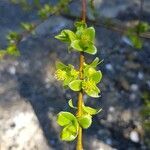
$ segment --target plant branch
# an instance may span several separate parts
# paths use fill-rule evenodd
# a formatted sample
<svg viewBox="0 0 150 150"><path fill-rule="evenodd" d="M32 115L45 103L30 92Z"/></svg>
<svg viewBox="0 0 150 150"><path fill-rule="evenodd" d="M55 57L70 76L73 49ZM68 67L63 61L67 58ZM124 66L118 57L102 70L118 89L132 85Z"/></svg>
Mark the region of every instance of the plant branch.
<svg viewBox="0 0 150 150"><path fill-rule="evenodd" d="M131 22L123 23L121 21L114 19L107 18L103 17L101 17L101 18L93 20L88 18L86 18L86 20L87 22L95 25L95 26L99 26L115 32L122 34L122 35L126 33L129 28L134 28L134 25L135 27L138 23L138 21L134 21L132 24ZM68 14L61 14L62 16L71 20L75 20L79 19L79 17L71 14L70 15ZM145 33L140 33L139 36L140 38L149 39L150 39L150 32L143 32Z"/></svg>
<svg viewBox="0 0 150 150"><path fill-rule="evenodd" d="M77 117L81 117L83 112L82 113L83 98L83 91L81 90L78 95L78 102L77 106L78 110L77 111ZM79 66L79 76L80 80L83 80L83 73L84 57L84 52L80 52L79 63L80 63ZM79 128L77 142L76 150L83 150L82 135L82 129L79 125ZM82 0L82 13L81 17L82 16L81 20L84 22L86 22L86 0Z"/></svg>

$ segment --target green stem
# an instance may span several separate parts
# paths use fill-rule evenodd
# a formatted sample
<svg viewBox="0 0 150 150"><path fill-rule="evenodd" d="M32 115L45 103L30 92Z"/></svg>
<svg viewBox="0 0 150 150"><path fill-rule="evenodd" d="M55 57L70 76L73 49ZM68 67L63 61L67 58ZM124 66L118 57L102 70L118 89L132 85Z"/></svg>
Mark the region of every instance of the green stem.
<svg viewBox="0 0 150 150"><path fill-rule="evenodd" d="M83 112L82 110L82 106L84 102L83 101L83 91L81 90L78 95L78 100L77 109L78 107L77 113L77 117L81 117ZM79 77L82 81L83 79L83 73L84 57L84 52L80 52L80 56L79 61L80 65L79 63ZM82 135L82 129L83 128L79 127L77 141L76 150L83 150ZM86 22L86 0L82 0L82 21Z"/></svg>

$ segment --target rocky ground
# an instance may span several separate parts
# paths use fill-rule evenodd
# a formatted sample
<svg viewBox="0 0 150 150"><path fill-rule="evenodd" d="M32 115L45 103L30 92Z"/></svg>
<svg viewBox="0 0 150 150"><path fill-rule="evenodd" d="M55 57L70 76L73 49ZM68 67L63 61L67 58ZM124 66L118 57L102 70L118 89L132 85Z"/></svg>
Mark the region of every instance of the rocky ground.
<svg viewBox="0 0 150 150"><path fill-rule="evenodd" d="M54 39L54 35L64 28L72 28L73 22L70 20L60 16L53 16L35 29L36 35L26 37L19 45L21 56L17 58L8 57L0 62L0 150L7 150L74 150L75 143L69 143L61 142L59 138L59 131L60 129L56 123L56 114L62 110L68 110L67 101L72 97L76 97L73 92L63 90L60 84L54 79L55 61L59 59L67 63L78 64L78 55L75 53L68 54L66 50L66 46L60 42ZM124 37L117 33L100 27L96 27L96 44L98 48L98 52L97 56L104 60L99 67L103 73L103 79L100 86L102 92L101 97L97 100L89 98L85 96L85 103L103 108L103 112L94 117L92 127L84 132L84 144L86 150L145 150L147 149L143 142L143 133L141 117L139 113L142 103L141 97L145 90L150 90L150 78L149 74L150 54L150 40L145 40L142 50L137 50L131 47L124 42ZM5 37L10 30L20 31L19 23L27 21L36 21L35 12L29 13L25 12L18 6L11 4L7 0L0 2L0 45L3 49L7 44ZM97 9L100 10L101 15L119 19L125 21L132 18L135 19L138 13L139 3L135 0L131 2L127 0L123 2L120 0L108 1L97 0ZM145 0L144 13L143 12L144 20L150 21L150 2ZM87 55L87 61L92 61L92 59Z"/></svg>

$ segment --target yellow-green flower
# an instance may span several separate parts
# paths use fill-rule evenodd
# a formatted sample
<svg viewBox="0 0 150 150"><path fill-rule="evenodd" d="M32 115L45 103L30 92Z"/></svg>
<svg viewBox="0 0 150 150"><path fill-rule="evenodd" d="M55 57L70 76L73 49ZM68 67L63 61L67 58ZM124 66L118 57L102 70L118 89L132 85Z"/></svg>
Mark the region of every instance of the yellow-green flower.
<svg viewBox="0 0 150 150"><path fill-rule="evenodd" d="M55 72L55 76L57 80L62 80L62 81L66 79L67 78L67 74L66 71L59 69Z"/></svg>
<svg viewBox="0 0 150 150"><path fill-rule="evenodd" d="M71 71L71 76L76 77L79 75L79 71L76 70L72 68Z"/></svg>
<svg viewBox="0 0 150 150"><path fill-rule="evenodd" d="M94 97L99 97L100 90L99 89L96 85L96 83L92 80L84 80L82 83L82 88L89 96Z"/></svg>
<svg viewBox="0 0 150 150"><path fill-rule="evenodd" d="M87 80L89 81L84 81L82 82L82 86L85 91L91 91L95 89L95 83L93 81Z"/></svg>

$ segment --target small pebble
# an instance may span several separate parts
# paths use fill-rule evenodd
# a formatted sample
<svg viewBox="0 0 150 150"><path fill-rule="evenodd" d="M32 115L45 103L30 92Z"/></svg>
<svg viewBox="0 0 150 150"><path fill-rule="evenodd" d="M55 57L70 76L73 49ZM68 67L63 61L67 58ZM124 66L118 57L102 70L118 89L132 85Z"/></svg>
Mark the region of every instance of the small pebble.
<svg viewBox="0 0 150 150"><path fill-rule="evenodd" d="M112 112L116 111L115 110L115 108L111 106L110 108L109 106L109 111Z"/></svg>
<svg viewBox="0 0 150 150"><path fill-rule="evenodd" d="M144 77L144 74L142 72L138 72L138 77L141 81Z"/></svg>
<svg viewBox="0 0 150 150"><path fill-rule="evenodd" d="M107 70L112 71L113 69L112 65L110 64L106 64L105 67Z"/></svg>
<svg viewBox="0 0 150 150"><path fill-rule="evenodd" d="M8 71L11 75L15 75L16 73L16 68L13 66L11 66L8 70Z"/></svg>
<svg viewBox="0 0 150 150"><path fill-rule="evenodd" d="M134 101L136 99L136 95L133 93L129 96L130 100Z"/></svg>
<svg viewBox="0 0 150 150"><path fill-rule="evenodd" d="M136 84L132 84L131 87L132 92L133 91L137 91L138 89L138 85Z"/></svg>
<svg viewBox="0 0 150 150"><path fill-rule="evenodd" d="M112 145L112 141L109 137L108 139L107 137L106 142L108 145Z"/></svg>
<svg viewBox="0 0 150 150"><path fill-rule="evenodd" d="M147 83L148 87L150 87L150 80L148 80Z"/></svg>
<svg viewBox="0 0 150 150"><path fill-rule="evenodd" d="M138 143L139 141L139 136L137 132L135 131L131 131L130 136L131 141Z"/></svg>

